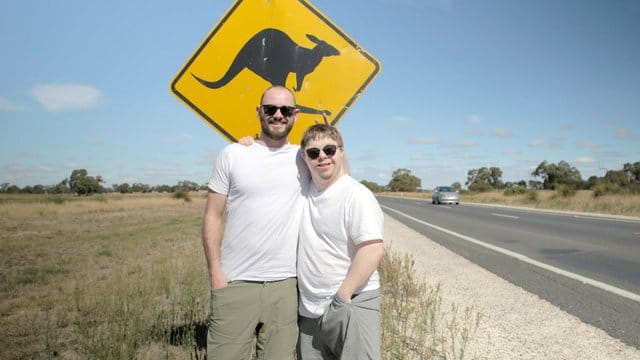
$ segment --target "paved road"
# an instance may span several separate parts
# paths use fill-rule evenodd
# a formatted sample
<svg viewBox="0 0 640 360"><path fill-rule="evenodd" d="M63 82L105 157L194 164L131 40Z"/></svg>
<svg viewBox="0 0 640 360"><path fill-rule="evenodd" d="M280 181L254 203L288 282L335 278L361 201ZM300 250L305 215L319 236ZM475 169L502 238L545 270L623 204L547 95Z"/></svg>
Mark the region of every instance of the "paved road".
<svg viewBox="0 0 640 360"><path fill-rule="evenodd" d="M619 219L517 209L464 204L458 205L432 205L430 201L401 198L378 197L386 213L435 241L507 280L547 300L584 321L600 328L624 342L640 349L640 220Z"/></svg>

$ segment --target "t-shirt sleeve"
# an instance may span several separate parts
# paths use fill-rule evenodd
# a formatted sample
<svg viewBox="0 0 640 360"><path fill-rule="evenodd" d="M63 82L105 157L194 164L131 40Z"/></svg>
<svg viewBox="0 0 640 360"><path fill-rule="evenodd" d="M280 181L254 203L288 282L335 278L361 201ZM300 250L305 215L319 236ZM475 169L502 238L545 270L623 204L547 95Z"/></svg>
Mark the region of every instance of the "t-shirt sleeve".
<svg viewBox="0 0 640 360"><path fill-rule="evenodd" d="M305 187L311 180L311 176L310 171L302 157L302 148L301 149L300 147L296 153L296 165L298 169L299 178L301 183L301 184L305 184Z"/></svg>
<svg viewBox="0 0 640 360"><path fill-rule="evenodd" d="M221 153L217 156L214 167L213 172L208 185L209 189L219 194L228 195L229 190L230 186L230 174L231 154L231 145L224 148Z"/></svg>
<svg viewBox="0 0 640 360"><path fill-rule="evenodd" d="M347 227L350 239L357 245L363 242L373 240L383 240L383 229L384 217L382 211L378 202L374 195L366 188L363 186L354 192L354 196L349 206L349 219L347 222Z"/></svg>

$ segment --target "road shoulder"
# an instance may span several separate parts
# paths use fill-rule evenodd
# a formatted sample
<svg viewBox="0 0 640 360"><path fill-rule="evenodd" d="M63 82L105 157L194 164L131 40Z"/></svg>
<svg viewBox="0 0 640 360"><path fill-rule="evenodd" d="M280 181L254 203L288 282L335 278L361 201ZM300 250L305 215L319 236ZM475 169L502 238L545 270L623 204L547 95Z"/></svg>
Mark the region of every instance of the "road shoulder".
<svg viewBox="0 0 640 360"><path fill-rule="evenodd" d="M443 309L447 309L452 302L460 308L473 307L482 314L482 320L473 340L468 346L466 358L513 359L640 359L640 350L626 345L597 328L584 323L577 318L561 310L550 303L502 279L412 230L391 217L385 214L385 243L394 252L410 254L415 260L415 267L417 275L424 278L429 286L442 285Z"/></svg>

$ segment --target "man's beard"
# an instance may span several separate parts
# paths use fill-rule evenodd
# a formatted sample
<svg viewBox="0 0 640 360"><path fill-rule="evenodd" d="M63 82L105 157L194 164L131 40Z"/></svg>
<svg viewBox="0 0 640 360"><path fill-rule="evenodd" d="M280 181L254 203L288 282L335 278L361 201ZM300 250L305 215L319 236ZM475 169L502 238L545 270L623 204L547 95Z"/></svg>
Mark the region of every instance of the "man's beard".
<svg viewBox="0 0 640 360"><path fill-rule="evenodd" d="M293 122L286 121L286 126L284 130L280 132L274 131L269 128L269 119L261 118L261 123L262 133L266 136L273 140L279 141L285 139L289 134L293 126Z"/></svg>

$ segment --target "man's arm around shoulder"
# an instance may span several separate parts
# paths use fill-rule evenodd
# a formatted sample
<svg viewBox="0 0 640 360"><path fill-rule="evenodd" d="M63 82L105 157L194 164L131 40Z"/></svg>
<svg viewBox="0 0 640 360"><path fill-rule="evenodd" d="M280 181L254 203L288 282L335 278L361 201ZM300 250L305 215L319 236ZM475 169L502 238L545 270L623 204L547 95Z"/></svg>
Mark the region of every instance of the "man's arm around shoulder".
<svg viewBox="0 0 640 360"><path fill-rule="evenodd" d="M209 190L207 203L204 216L202 240L210 278L211 285L211 289L217 289L227 287L227 280L221 269L221 248L223 233L222 221L226 205L227 196Z"/></svg>

